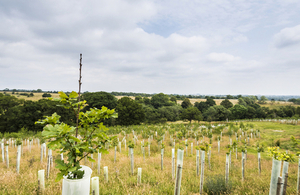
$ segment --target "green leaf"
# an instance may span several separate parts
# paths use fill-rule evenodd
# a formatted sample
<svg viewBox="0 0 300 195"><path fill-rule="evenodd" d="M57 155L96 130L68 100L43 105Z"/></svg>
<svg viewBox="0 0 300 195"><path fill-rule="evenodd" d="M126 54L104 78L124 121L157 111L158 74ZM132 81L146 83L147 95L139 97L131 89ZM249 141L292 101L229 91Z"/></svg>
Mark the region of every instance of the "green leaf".
<svg viewBox="0 0 300 195"><path fill-rule="evenodd" d="M61 92L57 92L59 93L59 97L63 99L68 99L68 97L64 92L60 91Z"/></svg>
<svg viewBox="0 0 300 195"><path fill-rule="evenodd" d="M88 156L87 157L90 162L96 162L94 159Z"/></svg>
<svg viewBox="0 0 300 195"><path fill-rule="evenodd" d="M74 140L74 141L79 143L80 141L81 143L81 140L73 136L69 136L70 139Z"/></svg>
<svg viewBox="0 0 300 195"><path fill-rule="evenodd" d="M63 160L57 159L54 161L56 162L56 166L54 166L60 170L67 170L68 168L66 164L65 164Z"/></svg>
<svg viewBox="0 0 300 195"><path fill-rule="evenodd" d="M77 98L78 97L78 93L74 91L73 91L69 94L69 98Z"/></svg>
<svg viewBox="0 0 300 195"><path fill-rule="evenodd" d="M63 179L64 174L62 172L58 172L60 173L57 173L57 178L56 176L55 182L59 182L62 178Z"/></svg>
<svg viewBox="0 0 300 195"><path fill-rule="evenodd" d="M72 167L67 170L70 172L72 172L76 170L78 168L76 167Z"/></svg>

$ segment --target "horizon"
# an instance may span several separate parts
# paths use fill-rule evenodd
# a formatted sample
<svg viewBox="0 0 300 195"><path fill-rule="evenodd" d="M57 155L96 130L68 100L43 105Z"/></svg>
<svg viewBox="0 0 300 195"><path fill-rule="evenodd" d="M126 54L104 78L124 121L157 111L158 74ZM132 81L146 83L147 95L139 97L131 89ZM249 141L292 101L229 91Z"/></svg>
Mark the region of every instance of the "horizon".
<svg viewBox="0 0 300 195"><path fill-rule="evenodd" d="M194 96L210 96L221 97L225 97L228 95L234 96L235 97L240 95L244 97L251 96L255 96L259 97L263 96L270 97L274 96L275 97L300 97L300 95L273 95L255 94L198 94L200 93L194 94L185 94L167 93L160 92L158 93L151 93L137 92L127 91L129 92L123 91L81 91L82 94L85 93L108 92L106 93L125 93L144 94L153 95L161 93L168 95L172 95L189 96L189 95ZM25 92L44 93L52 93L59 92L59 90L47 90L37 91L39 89L18 89L14 88L12 89L7 88L0 90L0 92L4 92L8 91L11 92L14 90L16 90L18 92ZM66 91L62 91L65 92L70 92L73 90L68 90Z"/></svg>

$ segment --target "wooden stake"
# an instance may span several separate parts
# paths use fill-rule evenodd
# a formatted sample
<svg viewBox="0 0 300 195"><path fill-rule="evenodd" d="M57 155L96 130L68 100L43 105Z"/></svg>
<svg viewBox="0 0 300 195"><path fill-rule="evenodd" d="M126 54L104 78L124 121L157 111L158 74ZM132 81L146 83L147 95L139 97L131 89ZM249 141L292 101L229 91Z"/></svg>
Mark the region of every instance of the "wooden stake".
<svg viewBox="0 0 300 195"><path fill-rule="evenodd" d="M175 177L175 150L176 149L172 148L172 179L176 178Z"/></svg>
<svg viewBox="0 0 300 195"><path fill-rule="evenodd" d="M261 174L261 161L260 154L259 152L258 159L258 165L259 173L259 177Z"/></svg>
<svg viewBox="0 0 300 195"><path fill-rule="evenodd" d="M202 194L204 181L204 173L205 159L205 151L201 151L200 149L201 153L201 167L200 182L200 194Z"/></svg>
<svg viewBox="0 0 300 195"><path fill-rule="evenodd" d="M49 179L50 169L50 154L48 154L47 165L47 179Z"/></svg>
<svg viewBox="0 0 300 195"><path fill-rule="evenodd" d="M283 195L286 195L287 182L288 178L288 173L286 173L285 176L284 184L283 189Z"/></svg>
<svg viewBox="0 0 300 195"><path fill-rule="evenodd" d="M163 161L164 149L161 149L161 170L163 170Z"/></svg>
<svg viewBox="0 0 300 195"><path fill-rule="evenodd" d="M276 195L280 195L281 187L282 183L282 179L283 178L279 177L278 178L277 188Z"/></svg>
<svg viewBox="0 0 300 195"><path fill-rule="evenodd" d="M300 160L299 158L298 166L298 170L297 183L297 194L300 194Z"/></svg>
<svg viewBox="0 0 300 195"><path fill-rule="evenodd" d="M180 195L180 187L181 173L181 166L182 165L178 164L177 173L177 178L176 182L175 186L176 184L175 191L175 195Z"/></svg>
<svg viewBox="0 0 300 195"><path fill-rule="evenodd" d="M196 171L198 177L199 175L199 150L196 150Z"/></svg>
<svg viewBox="0 0 300 195"><path fill-rule="evenodd" d="M244 161L245 159L243 157L242 162L242 181L244 181L245 171L245 169L244 164L245 166Z"/></svg>

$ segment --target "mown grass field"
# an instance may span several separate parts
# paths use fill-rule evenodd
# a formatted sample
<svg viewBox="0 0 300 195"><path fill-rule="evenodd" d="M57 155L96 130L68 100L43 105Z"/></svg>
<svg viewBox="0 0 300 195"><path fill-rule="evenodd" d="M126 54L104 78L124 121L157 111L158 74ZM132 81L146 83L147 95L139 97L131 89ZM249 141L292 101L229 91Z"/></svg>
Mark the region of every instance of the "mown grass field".
<svg viewBox="0 0 300 195"><path fill-rule="evenodd" d="M45 98L41 96L45 93L33 93L34 95L35 96L29 97L22 95L21 96L20 93L25 93L30 94L30 92L18 92L19 94L14 93L16 94L12 94L12 92L7 92L5 93L13 96L19 99L29 100L34 101L38 101L40 99L44 99L42 98L46 99ZM50 93L53 99L54 98L59 98L59 94L57 93ZM0 92L0 93L4 93L2 92Z"/></svg>
<svg viewBox="0 0 300 195"><path fill-rule="evenodd" d="M164 169L161 171L161 159L159 146L155 138L151 144L151 152L149 157L147 148L145 148L146 154L144 161L140 143L142 139L142 135L138 133L138 141L134 150L134 174L132 175L130 169L130 159L128 156L128 149L124 149L124 145L122 142L122 151L117 153L117 160L114 164L114 148L109 148L109 154L102 154L100 175L97 174L97 167L96 163L86 162L82 162L92 168L93 172L92 176L99 176L100 180L100 194L173 194L175 181L172 178L171 150L170 137L166 132L164 144L166 145L164 157ZM282 152L291 145L290 136L293 135L297 138L300 138L300 125L295 125L283 124L272 122L244 122L244 124L254 124L254 129L260 129L261 133L261 139L250 139L246 164L245 178L242 182L241 167L241 153L238 151L238 159L236 159L236 153L232 153L232 163L230 169L230 180L233 185L229 194L268 194L271 174L272 160L266 152L262 153L262 172L259 177L258 168L256 146L257 142L263 143L266 147L272 145L276 140L280 139L283 147ZM5 163L1 161L0 166L0 194L36 194L38 186L37 177L37 170L46 169L46 160L40 161L40 147L34 144L30 153L26 145L23 148L23 155L21 159L21 166L19 176L16 172L16 148L9 147L10 168L7 168ZM184 155L183 166L181 189L181 194L199 194L200 177L196 175L196 144L195 139L189 138L188 156ZM205 163L204 175L205 181L217 174L221 177L225 179L225 157L228 150L226 147L229 143L229 138L224 130L221 145L221 150L218 154L216 134L213 135L211 165L211 169L209 169L207 158ZM46 189L45 194L61 194L61 188L62 182L55 182L56 169L52 167L49 180L46 180ZM298 166L297 162L295 163L290 163L287 194L296 194L296 186ZM136 134L141 130L149 128L153 130L158 129L171 129L171 124L163 126L135 126L121 129L128 130L135 130ZM142 184L137 186L137 168L142 167ZM108 166L109 176L109 183L104 182L103 169L104 166ZM183 127L182 124L172 124L177 130ZM192 155L190 145L193 141L194 146ZM60 156L54 152L53 154L54 158L60 158ZM126 141L132 140L132 134L130 134ZM123 135L118 135L121 142ZM94 154L94 158L97 159L97 154ZM209 142L207 137L204 141Z"/></svg>

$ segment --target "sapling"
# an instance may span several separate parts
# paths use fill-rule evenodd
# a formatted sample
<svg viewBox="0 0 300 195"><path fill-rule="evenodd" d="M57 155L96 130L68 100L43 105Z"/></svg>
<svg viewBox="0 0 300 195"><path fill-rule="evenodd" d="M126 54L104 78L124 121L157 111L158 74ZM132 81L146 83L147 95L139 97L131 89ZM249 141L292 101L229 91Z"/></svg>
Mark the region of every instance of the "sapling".
<svg viewBox="0 0 300 195"><path fill-rule="evenodd" d="M161 170L163 170L163 162L164 150L165 146L163 142L161 145Z"/></svg>
<svg viewBox="0 0 300 195"><path fill-rule="evenodd" d="M92 195L99 195L99 177L93 177L91 178L92 188Z"/></svg>
<svg viewBox="0 0 300 195"><path fill-rule="evenodd" d="M44 153L44 157L45 159L47 155L46 154L47 152L46 147L46 143L43 143L43 149Z"/></svg>
<svg viewBox="0 0 300 195"><path fill-rule="evenodd" d="M104 178L107 184L108 180L108 167L106 166L104 166Z"/></svg>
<svg viewBox="0 0 300 195"><path fill-rule="evenodd" d="M103 153L98 152L98 161L97 166L98 176L100 173L100 168L101 158L101 154Z"/></svg>
<svg viewBox="0 0 300 195"><path fill-rule="evenodd" d="M50 171L50 167L51 159L50 161L51 155L50 157L50 152L48 152L47 165L47 173L46 178L49 179Z"/></svg>
<svg viewBox="0 0 300 195"><path fill-rule="evenodd" d="M208 148L208 160L209 168L211 171L211 145L209 145Z"/></svg>
<svg viewBox="0 0 300 195"><path fill-rule="evenodd" d="M31 140L30 138L29 143L29 151L31 154L31 152L32 138Z"/></svg>
<svg viewBox="0 0 300 195"><path fill-rule="evenodd" d="M181 149L178 149L177 154L177 172L176 176L175 185L174 195L180 195L180 190L181 182L182 172L183 162L184 152L183 148L179 148Z"/></svg>
<svg viewBox="0 0 300 195"><path fill-rule="evenodd" d="M116 162L116 158L117 148L118 142L117 138L114 138L112 141L112 145L114 148L114 164Z"/></svg>
<svg viewBox="0 0 300 195"><path fill-rule="evenodd" d="M240 149L242 150L242 181L244 181L245 173L245 148Z"/></svg>
<svg viewBox="0 0 300 195"><path fill-rule="evenodd" d="M150 158L150 146L151 142L148 141L148 154Z"/></svg>
<svg viewBox="0 0 300 195"><path fill-rule="evenodd" d="M229 152L227 152L229 157L227 157L229 158L228 161L228 166L231 166L231 153L233 146L231 145L227 145L228 151ZM226 158L226 159L227 159L227 158Z"/></svg>
<svg viewBox="0 0 300 195"><path fill-rule="evenodd" d="M297 195L300 194L300 158L298 160L298 167L297 182ZM299 155L297 156L300 157Z"/></svg>
<svg viewBox="0 0 300 195"><path fill-rule="evenodd" d="M149 145L148 144L148 142L144 143L143 141L142 150L143 154L143 158L145 161L145 146Z"/></svg>
<svg viewBox="0 0 300 195"><path fill-rule="evenodd" d="M93 161L91 161L91 167L93 170ZM93 154L89 154L91 155L91 159L93 159Z"/></svg>
<svg viewBox="0 0 300 195"><path fill-rule="evenodd" d="M186 149L186 156L188 156L188 143L187 142L185 143Z"/></svg>
<svg viewBox="0 0 300 195"><path fill-rule="evenodd" d="M270 186L269 195L273 195L276 194L278 179L279 175L280 177L281 163L281 155L279 151L278 152L279 148L277 147L268 147L268 149L269 155L273 157L272 168L271 177Z"/></svg>
<svg viewBox="0 0 300 195"><path fill-rule="evenodd" d="M198 177L199 175L199 162L200 158L199 149L201 149L197 146L195 147L196 149L196 173Z"/></svg>
<svg viewBox="0 0 300 195"><path fill-rule="evenodd" d="M17 157L16 170L19 175L20 166L21 152L21 147L22 141L18 139L16 142L17 148Z"/></svg>
<svg viewBox="0 0 300 195"><path fill-rule="evenodd" d="M176 178L175 177L175 150L176 149L172 148L172 179Z"/></svg>
<svg viewBox="0 0 300 195"><path fill-rule="evenodd" d="M285 184L287 184L287 180L288 170L289 162L294 162L295 160L294 156L295 155L291 154L282 153L280 157L283 162L282 175L282 182L284 185L281 189L281 193L279 194L284 195L286 190L287 185Z"/></svg>
<svg viewBox="0 0 300 195"><path fill-rule="evenodd" d="M220 136L217 137L218 141L218 153L220 153Z"/></svg>
<svg viewBox="0 0 300 195"><path fill-rule="evenodd" d="M2 154L2 161L5 162L5 152L3 140L1 144Z"/></svg>
<svg viewBox="0 0 300 195"><path fill-rule="evenodd" d="M207 148L203 146L200 146L201 150L200 149L201 157L201 166L200 181L200 193L201 195L203 191L204 179L204 175L205 159L205 154L207 150Z"/></svg>
<svg viewBox="0 0 300 195"><path fill-rule="evenodd" d="M6 163L8 169L9 167L9 160L8 147L9 146L8 141L5 145L6 153Z"/></svg>
<svg viewBox="0 0 300 195"><path fill-rule="evenodd" d="M264 152L264 150L263 146L259 146L259 144L257 145L258 159L258 171L260 176L261 174L261 154L259 153Z"/></svg>
<svg viewBox="0 0 300 195"><path fill-rule="evenodd" d="M130 153L130 157L131 161L130 159L131 168L131 172L133 176L134 168L134 159L133 155L134 143L130 142L129 142L128 146L130 150L129 149Z"/></svg>
<svg viewBox="0 0 300 195"><path fill-rule="evenodd" d="M36 123L47 124L44 128L42 135L44 138L49 140L48 145L49 149L63 149L59 152L65 153L68 158L73 160L63 161L60 159L56 159L56 167L61 171L57 174L56 181L58 181L65 176L69 179L81 179L84 175L84 170L81 170L80 161L87 157L91 161L95 161L87 155L98 152L105 152L104 145L110 141L110 138L104 133L107 128L102 123L103 119L117 117L113 110L110 110L105 107L101 109L93 108L85 112L80 112L86 105L86 101L80 101L80 93L73 91L68 95L62 92L59 92L59 103L66 108L73 109L76 114L76 121L78 121L76 127L71 126L59 121L60 116L55 113Z"/></svg>
<svg viewBox="0 0 300 195"><path fill-rule="evenodd" d="M53 161L52 150L50 149L48 149L48 154L50 161L50 166L53 167Z"/></svg>
<svg viewBox="0 0 300 195"><path fill-rule="evenodd" d="M141 184L142 172L142 168L138 168L137 180L137 184Z"/></svg>
<svg viewBox="0 0 300 195"><path fill-rule="evenodd" d="M39 189L42 195L44 193L45 189L45 180L44 182L45 174L45 170L39 170L38 173L38 181Z"/></svg>
<svg viewBox="0 0 300 195"><path fill-rule="evenodd" d="M227 185L229 181L229 154L231 153L227 152L226 154L226 158L225 171L225 184Z"/></svg>

